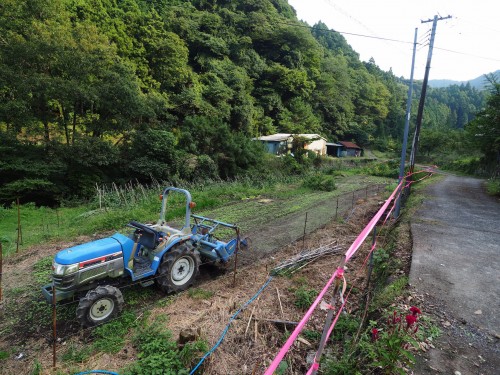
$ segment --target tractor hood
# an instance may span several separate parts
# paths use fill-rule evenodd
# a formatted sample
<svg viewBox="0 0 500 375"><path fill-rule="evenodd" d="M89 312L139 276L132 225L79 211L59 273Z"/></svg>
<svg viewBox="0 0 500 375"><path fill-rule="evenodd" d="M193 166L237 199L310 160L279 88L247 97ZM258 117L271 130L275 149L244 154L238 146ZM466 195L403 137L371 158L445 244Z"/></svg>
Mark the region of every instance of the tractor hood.
<svg viewBox="0 0 500 375"><path fill-rule="evenodd" d="M112 255L117 255L116 253L131 249L134 243L131 239L119 233L113 234L113 236L68 248L57 253L54 259L56 263L63 265L68 265L83 262L97 258Z"/></svg>

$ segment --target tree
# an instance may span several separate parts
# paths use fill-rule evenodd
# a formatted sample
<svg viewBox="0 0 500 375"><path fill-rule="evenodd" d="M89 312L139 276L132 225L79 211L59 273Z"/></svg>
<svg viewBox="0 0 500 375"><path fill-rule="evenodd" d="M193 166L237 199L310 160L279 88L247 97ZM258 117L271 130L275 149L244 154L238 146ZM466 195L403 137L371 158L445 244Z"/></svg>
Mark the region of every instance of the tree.
<svg viewBox="0 0 500 375"><path fill-rule="evenodd" d="M488 75L487 78L489 82L489 95L485 109L478 113L474 121L470 122L466 128L470 138L479 148L482 152L484 156L486 164L499 166L500 162L500 83L495 75Z"/></svg>

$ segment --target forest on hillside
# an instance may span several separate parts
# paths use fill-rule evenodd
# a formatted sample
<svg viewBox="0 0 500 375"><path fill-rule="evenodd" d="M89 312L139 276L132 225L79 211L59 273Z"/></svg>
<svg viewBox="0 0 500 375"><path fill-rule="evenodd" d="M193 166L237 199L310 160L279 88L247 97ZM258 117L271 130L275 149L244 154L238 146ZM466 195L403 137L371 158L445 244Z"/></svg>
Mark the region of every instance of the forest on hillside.
<svg viewBox="0 0 500 375"><path fill-rule="evenodd" d="M407 82L379 68L374 60L363 62L342 36L320 22L311 26L298 20L293 8L284 0L3 0L0 9L0 200L5 205L20 197L23 202L52 205L74 197L86 198L94 193L96 184L133 181L148 182L154 179L171 181L213 178L232 178L242 175L263 173L264 150L251 138L276 132L299 133L318 133L332 141L349 140L385 151L396 151L403 132ZM460 131L485 104L486 94L467 85L430 89L424 119L424 138ZM421 91L416 83L415 101Z"/></svg>

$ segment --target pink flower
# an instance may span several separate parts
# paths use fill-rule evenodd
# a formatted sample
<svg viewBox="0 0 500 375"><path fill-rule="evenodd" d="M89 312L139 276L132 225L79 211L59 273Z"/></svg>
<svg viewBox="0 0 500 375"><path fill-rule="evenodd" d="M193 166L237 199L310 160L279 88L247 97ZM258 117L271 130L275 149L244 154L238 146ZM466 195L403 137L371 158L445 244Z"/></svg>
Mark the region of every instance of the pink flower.
<svg viewBox="0 0 500 375"><path fill-rule="evenodd" d="M379 337L379 331L375 328L373 328L371 332L372 332L372 341L377 341Z"/></svg>
<svg viewBox="0 0 500 375"><path fill-rule="evenodd" d="M416 306L412 306L410 309L410 313L411 311L413 316L418 316L416 315L421 314L421 310L417 307Z"/></svg>

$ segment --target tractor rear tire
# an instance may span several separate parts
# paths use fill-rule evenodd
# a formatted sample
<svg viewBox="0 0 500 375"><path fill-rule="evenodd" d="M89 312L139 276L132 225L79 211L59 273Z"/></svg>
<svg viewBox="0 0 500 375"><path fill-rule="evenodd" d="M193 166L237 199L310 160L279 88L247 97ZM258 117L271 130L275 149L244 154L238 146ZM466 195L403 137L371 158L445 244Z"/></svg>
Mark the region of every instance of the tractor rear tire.
<svg viewBox="0 0 500 375"><path fill-rule="evenodd" d="M156 278L156 282L164 293L173 293L185 290L192 285L199 273L200 257L198 251L194 250L185 243L176 246L163 255L162 261L158 269L158 277Z"/></svg>
<svg viewBox="0 0 500 375"><path fill-rule="evenodd" d="M121 292L118 288L107 285L105 286L99 286L93 290L89 290L85 296L80 299L76 312L77 319L84 327L89 327L105 323L111 320L120 314L123 308L124 302L123 296Z"/></svg>

